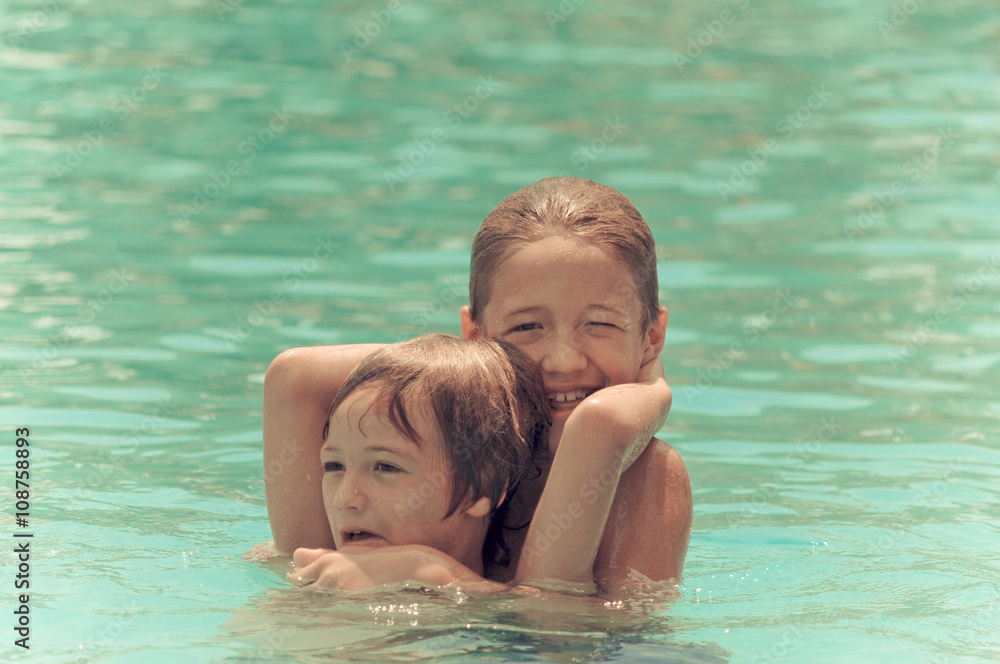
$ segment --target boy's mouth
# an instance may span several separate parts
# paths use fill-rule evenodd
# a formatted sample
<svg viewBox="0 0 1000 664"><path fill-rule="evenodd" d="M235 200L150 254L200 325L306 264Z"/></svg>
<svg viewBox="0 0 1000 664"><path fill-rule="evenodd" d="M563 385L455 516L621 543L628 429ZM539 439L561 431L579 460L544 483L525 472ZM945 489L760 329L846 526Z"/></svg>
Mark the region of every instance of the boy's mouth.
<svg viewBox="0 0 1000 664"><path fill-rule="evenodd" d="M547 394L550 404L552 411L573 410L578 404L598 390L595 388L585 388L564 392L551 391Z"/></svg>
<svg viewBox="0 0 1000 664"><path fill-rule="evenodd" d="M365 545L386 544L385 540L379 536L364 530L356 529L342 531L341 536L342 544L346 545L350 544L355 545Z"/></svg>

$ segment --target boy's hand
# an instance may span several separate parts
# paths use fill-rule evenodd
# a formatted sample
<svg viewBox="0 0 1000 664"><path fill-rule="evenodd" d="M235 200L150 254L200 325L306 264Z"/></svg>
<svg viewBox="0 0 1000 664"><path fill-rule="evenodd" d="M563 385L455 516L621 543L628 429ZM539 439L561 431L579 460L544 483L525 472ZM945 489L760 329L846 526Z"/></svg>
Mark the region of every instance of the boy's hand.
<svg viewBox="0 0 1000 664"><path fill-rule="evenodd" d="M344 547L338 551L326 549L297 549L293 556L298 569L288 575L289 581L300 586L316 585L320 587L352 591L363 590L381 585L414 581L422 585L444 586L459 582L466 588L489 590L504 587L486 581L447 555L429 547L417 545L382 547L374 549L364 547Z"/></svg>
<svg viewBox="0 0 1000 664"><path fill-rule="evenodd" d="M295 585L304 586L315 584L321 587L345 590L363 590L377 585L349 556L337 551L326 549L313 549L299 548L294 553L293 558L298 569L288 574L288 580Z"/></svg>

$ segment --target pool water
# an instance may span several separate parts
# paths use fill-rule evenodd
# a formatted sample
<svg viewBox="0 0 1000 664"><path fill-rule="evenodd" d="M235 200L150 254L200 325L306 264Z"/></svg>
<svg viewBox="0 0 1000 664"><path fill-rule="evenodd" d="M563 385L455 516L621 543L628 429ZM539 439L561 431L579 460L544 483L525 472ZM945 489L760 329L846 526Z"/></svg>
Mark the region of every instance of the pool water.
<svg viewBox="0 0 1000 664"><path fill-rule="evenodd" d="M13 491L3 494L3 662L425 661L983 662L1000 660L1000 196L996 3L984 0L939 3L844 0L641 3L514 2L488 7L456 2L53 2L0 2L0 413L6 486L14 487L16 427L30 428L30 522L17 528ZM398 340L429 331L458 332L472 237L482 219L503 196L543 176L582 175L621 189L641 209L659 242L661 299L671 311L663 362L676 399L662 435L688 464L696 502L694 526L680 599L638 598L613 607L577 598L469 597L460 593L387 590L359 598L302 591L285 582L286 563L246 560L242 553L270 537L263 496L260 417L263 374L274 355L292 346ZM30 531L30 652L14 645L16 538Z"/></svg>

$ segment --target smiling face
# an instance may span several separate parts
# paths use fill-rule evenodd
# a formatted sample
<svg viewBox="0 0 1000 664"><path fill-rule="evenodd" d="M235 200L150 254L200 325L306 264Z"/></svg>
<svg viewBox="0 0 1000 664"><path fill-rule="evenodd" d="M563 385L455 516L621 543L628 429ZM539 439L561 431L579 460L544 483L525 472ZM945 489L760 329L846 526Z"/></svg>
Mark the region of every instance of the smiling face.
<svg viewBox="0 0 1000 664"><path fill-rule="evenodd" d="M360 388L336 408L329 421L329 434L320 454L324 471L322 489L328 519L337 549L347 546L378 547L392 545L421 544L430 546L450 555L475 571L482 570L481 550L490 509L489 500L484 498L471 505L466 501L452 514L448 515L451 496L451 471L443 450L438 429L424 408L411 408L410 420L422 442L418 444L404 436L383 416L375 402L375 389Z"/></svg>
<svg viewBox="0 0 1000 664"><path fill-rule="evenodd" d="M666 318L665 308L653 326L645 325L643 306L639 300L631 273L612 253L584 240L564 235L552 235L519 248L508 257L493 277L488 301L479 320L472 322L468 309L463 311L463 326L466 336L473 338L480 335L496 337L512 343L541 368L552 411L553 423L549 449L554 449L566 420L576 406L597 390L612 385L635 382L642 364L656 356L661 346Z"/></svg>

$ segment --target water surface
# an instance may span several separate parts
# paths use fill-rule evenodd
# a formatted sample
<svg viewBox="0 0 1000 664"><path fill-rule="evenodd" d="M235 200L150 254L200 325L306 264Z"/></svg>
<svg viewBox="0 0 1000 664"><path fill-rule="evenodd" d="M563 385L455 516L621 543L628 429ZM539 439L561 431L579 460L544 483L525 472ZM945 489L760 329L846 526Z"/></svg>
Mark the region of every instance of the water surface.
<svg viewBox="0 0 1000 664"><path fill-rule="evenodd" d="M0 428L31 428L32 652L3 643L4 662L412 661L987 662L1000 657L999 393L1000 257L996 46L1000 17L990 1L918 2L507 3L489 8L456 3L287 2L3 2L0 11ZM284 566L244 560L242 552L270 537L263 497L260 420L262 379L270 358L290 346L400 340L428 331L459 332L457 309L467 301L468 255L478 223L504 195L541 177L565 172L619 187L645 215L659 243L661 300L671 311L663 362L676 399L662 437L682 452L692 479L696 514L681 599L607 606L571 601L387 591L359 599L305 593L284 582Z"/></svg>

